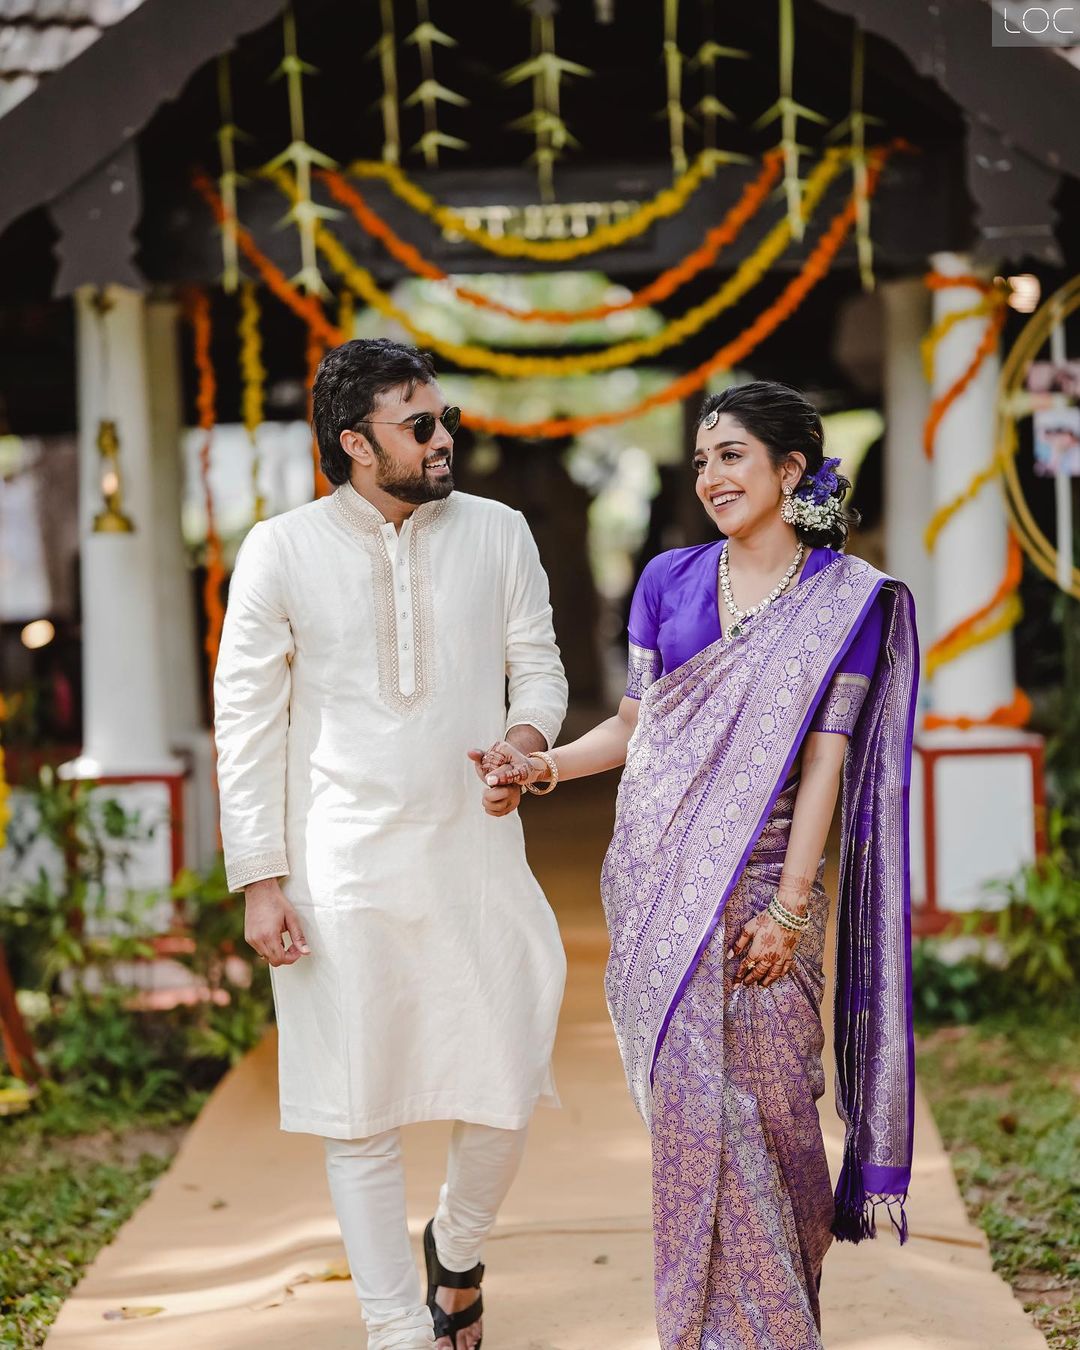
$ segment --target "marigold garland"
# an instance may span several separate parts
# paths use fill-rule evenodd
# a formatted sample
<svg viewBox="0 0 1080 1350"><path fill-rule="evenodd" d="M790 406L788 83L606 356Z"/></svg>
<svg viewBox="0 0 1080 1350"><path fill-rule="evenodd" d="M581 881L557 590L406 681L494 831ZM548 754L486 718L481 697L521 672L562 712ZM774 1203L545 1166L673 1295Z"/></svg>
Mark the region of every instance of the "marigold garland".
<svg viewBox="0 0 1080 1350"><path fill-rule="evenodd" d="M985 717L975 718L964 716L946 716L930 713L924 719L925 730L950 729L968 730L978 727L992 726L1019 729L1027 725L1031 718L1033 707L1030 697L1022 690L1017 688L1010 703L1001 706Z"/></svg>
<svg viewBox="0 0 1080 1350"><path fill-rule="evenodd" d="M976 305L948 313L934 323L920 342L920 349L924 378L929 385L933 381L934 365L937 346L954 326L967 319L982 317L994 312L998 302L992 292Z"/></svg>
<svg viewBox="0 0 1080 1350"><path fill-rule="evenodd" d="M469 414L462 418L466 425L489 434L529 438L559 438L578 435L595 427L617 425L647 413L656 407L683 400L702 388L713 375L730 369L743 360L796 310L808 294L826 275L855 222L855 202L851 199L835 217L824 236L818 241L795 278L790 281L778 297L738 336L722 346L704 363L632 406L612 412L572 417L544 419L528 423ZM868 187L871 193L875 190L887 149L873 155Z"/></svg>
<svg viewBox="0 0 1080 1350"><path fill-rule="evenodd" d="M264 392L267 372L262 360L262 347L260 329L260 308L255 284L245 280L240 287L240 316L238 324L238 334L240 342L241 400L242 421L248 433L252 448L251 478L254 502L254 521L261 521L265 516L265 500L260 491L261 457L258 449L257 432L264 419Z"/></svg>
<svg viewBox="0 0 1080 1350"><path fill-rule="evenodd" d="M328 346L335 345L343 341L339 330L327 320L320 301L315 296L302 294L276 265L260 249L247 229L242 226L237 226L237 241L241 251L257 270L271 292L281 300L311 328L318 333ZM219 224L224 222L224 207L213 183L204 172L197 170L193 175L193 184L207 203Z"/></svg>
<svg viewBox="0 0 1080 1350"><path fill-rule="evenodd" d="M402 240L340 172L322 171L317 175L324 181L335 200L345 206L368 234L378 239L391 256L422 278L451 284L455 297L465 303L524 322L570 323L601 320L618 313L644 308L665 299L715 261L722 249L732 244L765 202L780 173L783 155L776 149L765 154L762 170L746 187L721 224L709 230L702 245L624 301L573 311L553 309L516 309L468 287L454 283L449 274L423 256L414 246Z"/></svg>
<svg viewBox="0 0 1080 1350"><path fill-rule="evenodd" d="M318 367L327 349L321 338L309 330L306 348L307 371L306 386L308 394L307 405L307 414L309 426L312 430L312 438L311 449L313 465L313 495L316 499L327 495L331 490L330 484L322 472L318 442L314 432L313 407L314 392L313 387Z"/></svg>
<svg viewBox="0 0 1080 1350"><path fill-rule="evenodd" d="M926 285L933 290L959 286L982 291L986 300L969 312L964 312L952 321L959 321L959 317L970 317L973 310L990 311L987 327L968 367L954 383L933 402L924 425L923 446L925 457L932 458L937 430L946 412L968 387L977 374L983 362L995 350L1005 319L1006 292L977 277L967 275L952 277L931 273L926 279ZM933 354L942 337L952 327L952 322L941 321L928 336L929 345L923 351L924 362L929 361L932 369Z"/></svg>
<svg viewBox="0 0 1080 1350"><path fill-rule="evenodd" d="M219 651L225 611L222 599L222 588L225 578L221 540L217 532L214 505L209 476L213 433L216 423L216 379L211 356L212 321L210 299L204 288L192 287L187 293L187 313L194 332L194 355L198 376L196 403L198 414L198 424L204 435L199 455L200 476L206 514L206 574L203 593L207 620L207 631L204 645L208 658L211 700L213 680Z"/></svg>
<svg viewBox="0 0 1080 1350"><path fill-rule="evenodd" d="M980 493L982 489L1004 471L1006 459L1002 452L997 452L989 466L975 474L963 490L936 510L924 532L924 544L928 552L933 552L940 533L957 512Z"/></svg>
<svg viewBox="0 0 1080 1350"><path fill-rule="evenodd" d="M619 343L602 351L561 357L518 356L471 345L450 343L418 327L328 229L317 223L315 230L316 245L352 291L383 315L403 326L420 346L430 348L464 368L480 369L509 378L580 375L613 369L655 356L695 335L725 309L731 308L760 281L791 241L791 228L787 217L776 224L754 251L708 300L696 306L651 337ZM801 207L804 217L809 217L844 164L842 152L829 152L807 180ZM290 199L295 190L290 174L280 168L266 174Z"/></svg>
<svg viewBox="0 0 1080 1350"><path fill-rule="evenodd" d="M997 589L987 602L936 640L926 651L926 670L928 677L963 653L996 637L1014 627L1022 616L1022 609L1017 594L1022 577L1023 552L1015 534L1011 529L1008 534L1008 547L1005 574ZM1000 606L1004 606L1001 614L995 619L990 618Z"/></svg>
<svg viewBox="0 0 1080 1350"><path fill-rule="evenodd" d="M724 345L707 361L636 404L617 411L575 417L543 419L526 424L474 414L464 414L463 423L471 428L493 434L532 438L557 438L578 434L598 426L618 425L648 412L657 407L681 400L701 389L713 375L742 361L796 310L808 294L828 272L855 221L855 205L850 199L812 250L796 277L789 281L779 296L739 335ZM278 297L333 345L344 340L341 332L325 318L320 305L297 291L269 259L264 256L247 231L241 228L238 237L242 251ZM882 147L873 153L868 190L874 191L884 163L893 147ZM213 186L204 174L197 174L194 183L216 214L220 208Z"/></svg>
<svg viewBox="0 0 1080 1350"><path fill-rule="evenodd" d="M386 182L393 192L418 212L429 217L445 231L460 235L487 251L506 258L527 258L547 262L566 262L616 247L641 234L658 220L677 214L706 178L711 177L720 159L716 152L704 151L674 183L619 222L600 226L582 238L574 240L536 241L513 235L496 236L483 228L472 225L454 209L442 205L409 179L399 167L375 161L358 160L349 165L348 173L362 179L374 178Z"/></svg>

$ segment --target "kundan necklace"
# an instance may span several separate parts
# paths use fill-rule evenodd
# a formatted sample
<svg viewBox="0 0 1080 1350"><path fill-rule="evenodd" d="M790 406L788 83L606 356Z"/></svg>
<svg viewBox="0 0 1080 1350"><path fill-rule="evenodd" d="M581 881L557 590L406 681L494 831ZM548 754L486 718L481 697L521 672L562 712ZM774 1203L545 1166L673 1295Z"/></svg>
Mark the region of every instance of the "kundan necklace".
<svg viewBox="0 0 1080 1350"><path fill-rule="evenodd" d="M727 542L721 551L718 567L719 584L726 608L735 622L727 633L728 637L737 638L743 635L745 621L758 614L780 597L790 584L801 564L804 554L804 546L800 541L793 559L784 575L768 595L755 605L743 610L736 605L731 586L728 563Z"/></svg>

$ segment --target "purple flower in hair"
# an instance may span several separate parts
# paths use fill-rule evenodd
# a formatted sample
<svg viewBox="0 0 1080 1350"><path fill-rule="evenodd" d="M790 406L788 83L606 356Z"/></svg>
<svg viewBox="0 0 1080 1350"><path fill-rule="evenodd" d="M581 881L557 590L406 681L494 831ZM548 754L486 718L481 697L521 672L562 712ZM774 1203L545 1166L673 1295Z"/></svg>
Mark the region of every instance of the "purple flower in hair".
<svg viewBox="0 0 1080 1350"><path fill-rule="evenodd" d="M814 474L805 476L797 488L797 495L816 505L823 505L833 498L839 484L838 476L835 471L841 463L840 458L827 458Z"/></svg>

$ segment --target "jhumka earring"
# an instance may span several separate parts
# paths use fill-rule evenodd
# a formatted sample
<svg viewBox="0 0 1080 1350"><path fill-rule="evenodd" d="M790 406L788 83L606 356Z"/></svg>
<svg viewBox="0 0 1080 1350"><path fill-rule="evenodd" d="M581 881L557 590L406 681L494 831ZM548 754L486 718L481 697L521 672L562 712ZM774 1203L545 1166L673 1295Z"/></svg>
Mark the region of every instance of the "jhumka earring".
<svg viewBox="0 0 1080 1350"><path fill-rule="evenodd" d="M780 512L781 519L788 525L793 525L795 522L795 510L793 496L793 488L786 484L783 489L783 497Z"/></svg>

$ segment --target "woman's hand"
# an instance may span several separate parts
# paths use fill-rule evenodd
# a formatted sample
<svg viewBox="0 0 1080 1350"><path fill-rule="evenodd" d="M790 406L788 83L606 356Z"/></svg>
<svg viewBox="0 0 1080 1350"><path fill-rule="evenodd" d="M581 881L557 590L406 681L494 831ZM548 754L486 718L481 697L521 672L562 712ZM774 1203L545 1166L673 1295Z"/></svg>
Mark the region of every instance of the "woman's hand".
<svg viewBox="0 0 1080 1350"><path fill-rule="evenodd" d="M513 785L523 785L536 781L544 769L506 741L499 741L486 751L473 750L467 753L476 766L478 774L489 788L498 788Z"/></svg>
<svg viewBox="0 0 1080 1350"><path fill-rule="evenodd" d="M790 972L800 934L782 927L765 909L746 924L728 956L745 955L734 978L736 984L758 984L767 988Z"/></svg>

